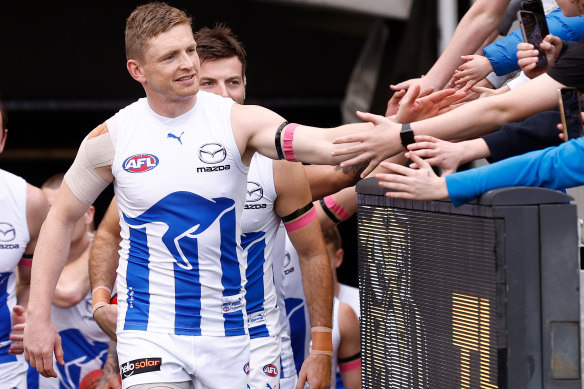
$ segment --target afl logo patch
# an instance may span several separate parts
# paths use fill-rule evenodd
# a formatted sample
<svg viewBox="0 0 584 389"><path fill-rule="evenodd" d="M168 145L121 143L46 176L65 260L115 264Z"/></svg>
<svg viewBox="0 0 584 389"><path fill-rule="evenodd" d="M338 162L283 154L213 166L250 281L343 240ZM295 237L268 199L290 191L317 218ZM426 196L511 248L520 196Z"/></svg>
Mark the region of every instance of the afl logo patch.
<svg viewBox="0 0 584 389"><path fill-rule="evenodd" d="M138 154L132 156L128 158L124 161L122 166L124 170L130 173L140 173L149 171L153 169L158 165L159 161L158 157L150 154Z"/></svg>
<svg viewBox="0 0 584 389"><path fill-rule="evenodd" d="M0 222L0 242L9 242L15 239L16 236L15 229L12 225L8 223Z"/></svg>
<svg viewBox="0 0 584 389"><path fill-rule="evenodd" d="M248 361L243 367L243 370L246 375L249 375L250 370L249 363Z"/></svg>
<svg viewBox="0 0 584 389"><path fill-rule="evenodd" d="M247 191L246 202L256 202L262 199L263 197L263 188L258 183L254 182L248 181L246 191Z"/></svg>
<svg viewBox="0 0 584 389"><path fill-rule="evenodd" d="M199 150L198 156L201 161L207 164L217 164L222 162L226 159L227 153L226 155L226 150L224 146L218 143L209 143L201 146Z"/></svg>
<svg viewBox="0 0 584 389"><path fill-rule="evenodd" d="M271 377L274 377L278 375L278 370L276 366L272 364L268 364L263 367L263 372L267 375Z"/></svg>

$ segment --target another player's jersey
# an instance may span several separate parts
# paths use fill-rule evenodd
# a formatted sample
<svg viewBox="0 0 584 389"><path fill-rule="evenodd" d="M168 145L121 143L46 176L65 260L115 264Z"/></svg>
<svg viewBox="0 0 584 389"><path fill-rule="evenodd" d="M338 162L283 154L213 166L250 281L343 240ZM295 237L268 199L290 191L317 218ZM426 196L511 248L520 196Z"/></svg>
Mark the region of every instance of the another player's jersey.
<svg viewBox="0 0 584 389"><path fill-rule="evenodd" d="M117 330L143 330L189 335L232 336L247 334L245 307L245 262L242 257L240 220L244 205L247 168L242 162L231 125L232 100L201 91L197 95L197 102L191 110L175 118L161 117L150 108L146 99L142 99L120 111L106 123L115 142L115 155L111 171L115 177L114 188L119 208L122 239L117 281L119 310Z"/></svg>
<svg viewBox="0 0 584 389"><path fill-rule="evenodd" d="M53 305L51 311L52 320L61 338L65 362L65 366L54 362L54 366L58 376L58 380L50 378L39 377L39 389L59 389L63 388L70 389L78 388L83 378L91 371L102 368L106 360L109 338L98 326L92 315L92 306L91 293L89 293L77 304L68 308L60 308Z"/></svg>
<svg viewBox="0 0 584 389"><path fill-rule="evenodd" d="M352 307L358 319L360 319L360 304L359 289L345 284L339 283L339 294L338 299L342 302L346 303Z"/></svg>
<svg viewBox="0 0 584 389"><path fill-rule="evenodd" d="M26 215L26 183L24 179L0 169L0 365L5 363L23 361L23 371L26 371L27 367L23 356L17 356L7 353L11 343L9 336L12 327L11 314L16 301L15 289L16 285L16 279L15 270L30 240Z"/></svg>
<svg viewBox="0 0 584 389"><path fill-rule="evenodd" d="M283 248L281 256L273 261L274 276L274 282L276 286L279 310L280 311L281 337L282 348L281 355L281 378L287 378L297 375L297 370L295 362L294 354L291 342L291 332L286 310L285 293L283 282L284 274L284 267L286 267L288 262L288 256ZM286 246L287 233L282 222L278 230L278 239Z"/></svg>
<svg viewBox="0 0 584 389"><path fill-rule="evenodd" d="M280 335L279 310L277 304L276 289L274 283L273 260L282 260L284 251L284 239L276 239L281 219L275 212L274 205L277 195L274 184L273 171L273 161L256 153L252 159L248 175L246 201L243 213L241 245L247 255L246 286L246 306L248 318L250 338L273 336Z"/></svg>
<svg viewBox="0 0 584 389"><path fill-rule="evenodd" d="M285 250L286 254L283 271L283 276L282 283L284 292L286 312L288 321L290 328L291 343L294 356L294 360L297 371L299 371L304 359L309 355L311 336L310 320L303 290L302 277L300 268L298 255L289 238L286 236Z"/></svg>
<svg viewBox="0 0 584 389"><path fill-rule="evenodd" d="M335 389L337 386L338 362L338 351L341 341L341 336L339 326L339 305L340 301L337 297L333 297L333 315L332 317L333 321L332 332L333 354L331 360L331 364L330 389Z"/></svg>

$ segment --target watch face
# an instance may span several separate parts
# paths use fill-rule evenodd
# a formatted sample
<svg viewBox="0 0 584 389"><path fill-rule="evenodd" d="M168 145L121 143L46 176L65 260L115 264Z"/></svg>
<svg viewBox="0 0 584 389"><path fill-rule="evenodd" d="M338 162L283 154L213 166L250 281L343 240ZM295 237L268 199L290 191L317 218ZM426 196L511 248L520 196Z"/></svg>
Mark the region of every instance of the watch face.
<svg viewBox="0 0 584 389"><path fill-rule="evenodd" d="M400 136L402 144L405 147L410 144L415 142L414 137L414 133L409 124L404 124L403 126L402 124L402 129L400 132Z"/></svg>

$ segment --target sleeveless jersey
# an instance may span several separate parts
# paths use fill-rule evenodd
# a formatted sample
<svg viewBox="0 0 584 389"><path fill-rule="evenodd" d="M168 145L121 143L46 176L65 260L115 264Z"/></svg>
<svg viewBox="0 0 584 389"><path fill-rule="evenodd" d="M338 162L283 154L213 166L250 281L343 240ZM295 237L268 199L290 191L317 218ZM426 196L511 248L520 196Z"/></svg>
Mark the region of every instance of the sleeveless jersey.
<svg viewBox="0 0 584 389"><path fill-rule="evenodd" d="M276 256L276 260L282 260L284 249L284 240L276 240L281 218L275 213L274 205L277 195L274 184L273 171L273 160L256 153L252 159L248 175L246 201L243 213L241 245L247 255L246 286L246 305L250 338L276 336L280 334L279 311L277 304L276 289L274 284L273 261Z"/></svg>
<svg viewBox="0 0 584 389"><path fill-rule="evenodd" d="M360 304L359 289L355 287L339 283L339 295L338 297L339 301L346 303L352 307L358 319L360 319Z"/></svg>
<svg viewBox="0 0 584 389"><path fill-rule="evenodd" d="M27 184L22 178L0 169L0 370L3 363L21 362L22 372L26 372L27 366L23 355L16 356L7 353L11 343L9 336L12 326L11 314L16 301L15 289L16 285L16 278L15 271L30 240L26 215ZM13 365L10 370L15 370Z"/></svg>
<svg viewBox="0 0 584 389"><path fill-rule="evenodd" d="M281 377L288 377L296 375L290 341L289 329L284 309L279 308L284 306L284 299L281 281L281 271L284 259L285 230L280 218L274 210L274 205L277 195L274 182L273 161L265 156L256 153L252 159L248 175L246 204L243 212L242 225L242 245L247 255L247 270L246 299L250 338L280 335L282 348L281 357Z"/></svg>
<svg viewBox="0 0 584 389"><path fill-rule="evenodd" d="M285 251L285 259L283 273L282 283L285 299L285 305L288 324L290 327L290 334L295 366L298 372L305 358L308 356L310 349L311 333L309 313L307 307L303 290L302 277L300 268L298 255L288 236L286 234Z"/></svg>
<svg viewBox="0 0 584 389"><path fill-rule="evenodd" d="M331 364L330 389L336 389L337 385L338 363L338 351L340 344L341 340L341 336L339 326L339 305L340 301L337 297L333 297L333 314L332 318L333 320L332 332L333 354L331 360Z"/></svg>
<svg viewBox="0 0 584 389"><path fill-rule="evenodd" d="M59 379L39 377L40 389L59 388L78 388L81 381L91 371L102 368L106 360L109 338L99 327L93 318L91 293L88 293L80 302L70 308L61 308L53 305L51 309L52 320L61 337L64 354L65 365L63 366L55 362L54 366Z"/></svg>
<svg viewBox="0 0 584 389"><path fill-rule="evenodd" d="M117 282L118 296L118 330L143 330L184 335L235 336L247 334L247 318L245 312L245 265L240 244L241 231L240 220L244 205L247 168L242 162L233 134L230 116L233 100L200 91L194 108L177 118L165 118L155 113L149 106L146 99L141 99L120 111L106 122L116 142L112 172L115 178L114 187L119 209L122 240Z"/></svg>

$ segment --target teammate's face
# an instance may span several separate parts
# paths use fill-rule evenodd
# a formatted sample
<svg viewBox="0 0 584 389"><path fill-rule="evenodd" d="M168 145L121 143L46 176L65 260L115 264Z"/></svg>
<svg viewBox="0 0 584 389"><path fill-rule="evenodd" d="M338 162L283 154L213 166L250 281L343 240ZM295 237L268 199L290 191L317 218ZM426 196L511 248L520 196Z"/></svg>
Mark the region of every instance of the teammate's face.
<svg viewBox="0 0 584 389"><path fill-rule="evenodd" d="M243 104L245 97L245 87L243 77L243 68L241 62L237 56L227 58L223 58L215 60L206 60L201 64L200 81L200 89L212 93L226 97L229 97L239 104Z"/></svg>
<svg viewBox="0 0 584 389"><path fill-rule="evenodd" d="M200 65L191 28L188 24L180 24L150 39L147 44L143 55L143 59L139 65L138 80L143 84L146 91L150 93L149 97L158 98L170 103L179 102L194 97L198 90L199 86L197 78L200 70Z"/></svg>
<svg viewBox="0 0 584 389"><path fill-rule="evenodd" d="M2 152L4 147L6 138L7 132L4 128L3 130L3 119L1 113L0 115L0 153Z"/></svg>

